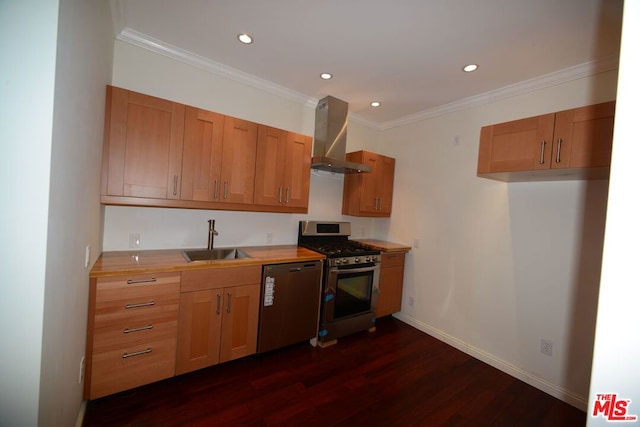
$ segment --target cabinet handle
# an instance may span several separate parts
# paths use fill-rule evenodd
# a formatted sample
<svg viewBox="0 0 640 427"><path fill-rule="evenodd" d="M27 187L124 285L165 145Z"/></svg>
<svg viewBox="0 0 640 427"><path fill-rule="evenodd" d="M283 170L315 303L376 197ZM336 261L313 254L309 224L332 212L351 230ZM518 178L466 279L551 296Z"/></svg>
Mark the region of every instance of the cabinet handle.
<svg viewBox="0 0 640 427"><path fill-rule="evenodd" d="M231 300L232 295L231 293L227 293L228 300L227 309L227 313L231 313Z"/></svg>
<svg viewBox="0 0 640 427"><path fill-rule="evenodd" d="M139 308L142 307L154 306L155 304L154 300L149 302L143 303L127 304L125 305L125 309Z"/></svg>
<svg viewBox="0 0 640 427"><path fill-rule="evenodd" d="M217 301L216 310L216 314L219 315L221 311L221 295L219 294L217 294Z"/></svg>
<svg viewBox="0 0 640 427"><path fill-rule="evenodd" d="M123 354L122 357L124 359L135 356L143 355L144 354L151 353L152 349L150 348L145 349L147 350L137 351L139 352L127 353Z"/></svg>
<svg viewBox="0 0 640 427"><path fill-rule="evenodd" d="M279 190L278 203L282 203L282 188L280 185L278 192Z"/></svg>
<svg viewBox="0 0 640 427"><path fill-rule="evenodd" d="M290 188L288 187L286 188L285 197L285 203L288 204L289 204L289 202Z"/></svg>
<svg viewBox="0 0 640 427"><path fill-rule="evenodd" d="M126 334L136 332L153 329L153 325L149 325L147 326L135 328L128 328L124 329L123 333Z"/></svg>
<svg viewBox="0 0 640 427"><path fill-rule="evenodd" d="M218 180L214 180L214 187L213 198L216 199L217 199L219 195L218 194Z"/></svg>
<svg viewBox="0 0 640 427"><path fill-rule="evenodd" d="M177 195L177 191L178 177L177 175L174 175L173 180L173 195Z"/></svg>
<svg viewBox="0 0 640 427"><path fill-rule="evenodd" d="M559 138L557 143L556 162L556 163L560 163L561 159L560 155L561 151L561 146L563 142L563 138Z"/></svg>
<svg viewBox="0 0 640 427"><path fill-rule="evenodd" d="M157 281L158 280L154 277L153 277L149 279L129 280L127 280L127 284L131 284L148 283L152 283Z"/></svg>
<svg viewBox="0 0 640 427"><path fill-rule="evenodd" d="M223 199L226 200L228 195L228 186L227 181L224 181L223 194Z"/></svg>
<svg viewBox="0 0 640 427"><path fill-rule="evenodd" d="M540 157L539 164L544 164L544 153L546 145L546 140L542 140L541 145Z"/></svg>

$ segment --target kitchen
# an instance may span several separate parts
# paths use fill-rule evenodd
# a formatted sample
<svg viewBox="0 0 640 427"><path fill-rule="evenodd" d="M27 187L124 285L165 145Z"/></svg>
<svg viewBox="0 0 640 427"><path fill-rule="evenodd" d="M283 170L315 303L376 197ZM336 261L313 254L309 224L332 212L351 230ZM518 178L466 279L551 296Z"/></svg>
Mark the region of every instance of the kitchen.
<svg viewBox="0 0 640 427"><path fill-rule="evenodd" d="M538 373L555 391L575 393L582 399L588 398L588 365L572 370L567 362L588 364L587 359L573 355L590 353L594 337L582 328L595 327L593 261L599 266L597 248L601 243L608 184L600 182L573 182L506 184L476 178L478 128L483 125L615 98L617 71L611 70L379 132L355 121L349 123L349 152L364 148L394 157L403 168L397 168L392 219L352 219L355 237L372 237L401 242L413 246L406 265L403 315L423 327L429 324L440 337L492 355L494 361ZM104 77L99 83L86 76L57 88L71 94L74 83L87 85L96 99L103 97L104 85L110 83L308 134L313 127L313 109L211 74L118 40L113 51L113 67L98 73ZM212 212L122 207L104 208L104 232L85 231L70 240L82 260L87 243L92 246L91 261L95 261L100 246L103 250L128 249L130 233L139 233L142 248L203 246L206 242L206 220L215 217L219 228L218 246L295 243L296 225L303 216L218 211ZM51 404L59 398L49 388L72 388L75 402L81 393L49 365L66 357L74 361L62 363L65 378L75 375L85 339L73 338L70 352L55 345L65 326L70 326L74 336L83 336L83 326L59 321L44 325L44 339L34 343L37 360L22 362L39 374L25 384L35 389L24 393L29 396L41 394L42 414L51 414ZM72 225L56 214L49 221L48 183L42 203L24 211L35 224L50 221L50 233L62 232L73 235L73 227L101 230L98 208L99 177L75 168L72 178L91 179L93 192L70 199L61 191L51 198L52 210L78 218ZM49 252L47 276L56 287L42 286L34 319L60 319L59 311L70 307L56 291L59 273L72 272L74 285L62 285L66 296L73 295L76 317L86 316L86 291L75 290L88 274ZM320 172L312 174L309 212L316 218L339 220L343 177ZM52 191L68 181L63 161L59 160L52 165ZM540 359L538 346L543 333L553 341L557 359ZM102 143L89 125L86 129L62 131L79 140L80 135ZM48 235L46 229L24 222L31 243L36 236ZM93 106L87 121L99 127L100 106ZM586 278L586 292L574 287L575 276ZM88 220L58 202L92 213ZM101 151L93 147L91 164L98 168ZM27 397L28 413L37 413L38 403ZM65 402L62 413L77 412L74 402ZM552 281L544 285L544 295L535 291L542 277ZM529 260L529 255L541 252L550 258ZM4 300L17 305L21 294ZM69 18L71 11L64 9L61 18ZM260 222L259 231L246 226ZM54 157L63 153L54 144ZM220 98L209 98L206 93L216 93ZM9 198L18 206L22 198ZM566 263L581 265L567 269ZM548 271L537 270L542 263Z"/></svg>

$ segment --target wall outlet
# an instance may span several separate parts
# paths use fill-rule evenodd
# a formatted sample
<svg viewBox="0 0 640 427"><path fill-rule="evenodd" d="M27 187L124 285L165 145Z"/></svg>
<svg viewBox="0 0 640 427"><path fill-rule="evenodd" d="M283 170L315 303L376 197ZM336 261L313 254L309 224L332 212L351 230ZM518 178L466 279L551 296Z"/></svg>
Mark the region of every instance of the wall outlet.
<svg viewBox="0 0 640 427"><path fill-rule="evenodd" d="M550 356L552 356L553 345L551 341L543 339L541 341L541 345L540 349L541 353Z"/></svg>
<svg viewBox="0 0 640 427"><path fill-rule="evenodd" d="M414 305L414 299L411 295L408 299L408 305L411 307L415 306Z"/></svg>
<svg viewBox="0 0 640 427"><path fill-rule="evenodd" d="M266 236L266 243L268 244L272 244L273 240L273 233L269 232Z"/></svg>
<svg viewBox="0 0 640 427"><path fill-rule="evenodd" d="M85 356L82 356L81 360L80 361L79 371L78 382L81 385L84 379L85 369Z"/></svg>
<svg viewBox="0 0 640 427"><path fill-rule="evenodd" d="M129 248L132 249L139 249L140 247L140 234L138 233L133 233L129 234Z"/></svg>
<svg viewBox="0 0 640 427"><path fill-rule="evenodd" d="M84 264L85 268L88 268L90 261L90 257L91 249L90 245L87 245L85 249L85 262Z"/></svg>

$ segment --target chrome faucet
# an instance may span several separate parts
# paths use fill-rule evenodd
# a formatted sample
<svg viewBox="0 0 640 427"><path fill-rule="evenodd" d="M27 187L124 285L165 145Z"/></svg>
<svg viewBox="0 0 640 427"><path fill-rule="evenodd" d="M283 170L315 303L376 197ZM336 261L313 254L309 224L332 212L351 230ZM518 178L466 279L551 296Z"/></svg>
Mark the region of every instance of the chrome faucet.
<svg viewBox="0 0 640 427"><path fill-rule="evenodd" d="M215 219L212 219L208 220L209 225L208 238L208 245L207 249L209 250L213 250L214 242L214 236L218 236L218 232L215 229Z"/></svg>

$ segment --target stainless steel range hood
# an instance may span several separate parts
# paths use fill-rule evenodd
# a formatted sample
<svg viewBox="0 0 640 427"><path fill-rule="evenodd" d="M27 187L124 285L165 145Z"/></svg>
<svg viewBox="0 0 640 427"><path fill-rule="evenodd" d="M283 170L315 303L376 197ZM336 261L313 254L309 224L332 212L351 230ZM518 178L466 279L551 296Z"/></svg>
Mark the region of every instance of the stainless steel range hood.
<svg viewBox="0 0 640 427"><path fill-rule="evenodd" d="M347 126L348 104L343 101L331 96L327 96L319 101L316 108L315 123L315 128L312 163L311 167L315 169L329 171L336 173L352 173L371 172L371 167L367 165L346 161L346 144Z"/></svg>

